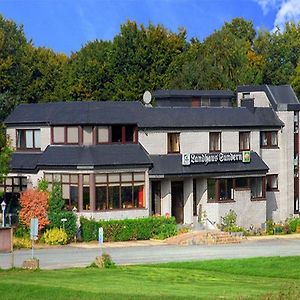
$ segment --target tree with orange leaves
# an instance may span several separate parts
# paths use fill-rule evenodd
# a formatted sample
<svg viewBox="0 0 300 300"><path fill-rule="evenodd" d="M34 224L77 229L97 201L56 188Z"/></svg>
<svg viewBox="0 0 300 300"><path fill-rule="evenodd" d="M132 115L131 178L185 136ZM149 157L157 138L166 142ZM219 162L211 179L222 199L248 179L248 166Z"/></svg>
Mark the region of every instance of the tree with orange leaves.
<svg viewBox="0 0 300 300"><path fill-rule="evenodd" d="M20 193L20 200L21 210L19 214L20 220L25 226L30 227L30 220L33 218L38 218L39 224L39 231L43 229L49 223L47 215L48 203L48 199L49 195L47 191L41 191L34 189L29 189Z"/></svg>

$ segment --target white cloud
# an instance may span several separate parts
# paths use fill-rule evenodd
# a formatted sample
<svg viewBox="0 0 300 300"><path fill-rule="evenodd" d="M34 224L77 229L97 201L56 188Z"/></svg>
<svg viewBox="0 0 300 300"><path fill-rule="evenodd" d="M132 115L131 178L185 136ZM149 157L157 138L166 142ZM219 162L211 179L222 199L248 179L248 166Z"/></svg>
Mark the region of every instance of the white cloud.
<svg viewBox="0 0 300 300"><path fill-rule="evenodd" d="M275 29L277 25L280 29L283 29L286 22L294 21L295 22L299 22L300 20L300 1L298 0L286 0L288 1L283 1L276 15L276 17L274 23L274 27Z"/></svg>
<svg viewBox="0 0 300 300"><path fill-rule="evenodd" d="M290 22L292 21L296 22L296 23L300 21L300 0L253 0L258 3L262 9L264 14L266 15L269 11L271 9L276 9L277 13L273 24L273 31L278 27L281 29L283 29L286 22Z"/></svg>
<svg viewBox="0 0 300 300"><path fill-rule="evenodd" d="M262 9L264 14L267 14L271 8L275 8L280 2L283 2L280 0L253 0L258 3Z"/></svg>

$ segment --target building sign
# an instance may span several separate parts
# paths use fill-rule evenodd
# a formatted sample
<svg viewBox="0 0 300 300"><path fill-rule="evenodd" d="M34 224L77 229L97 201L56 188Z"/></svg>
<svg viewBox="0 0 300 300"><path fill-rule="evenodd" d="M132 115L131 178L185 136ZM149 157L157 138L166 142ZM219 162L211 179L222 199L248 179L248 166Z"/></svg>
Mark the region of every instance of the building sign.
<svg viewBox="0 0 300 300"><path fill-rule="evenodd" d="M233 162L238 162L249 163L251 159L250 151L244 151L242 152L232 152L226 153L222 152L218 153L213 153L191 154L182 154L182 165L187 166L191 165L192 164L204 164L206 165L210 163L214 163Z"/></svg>

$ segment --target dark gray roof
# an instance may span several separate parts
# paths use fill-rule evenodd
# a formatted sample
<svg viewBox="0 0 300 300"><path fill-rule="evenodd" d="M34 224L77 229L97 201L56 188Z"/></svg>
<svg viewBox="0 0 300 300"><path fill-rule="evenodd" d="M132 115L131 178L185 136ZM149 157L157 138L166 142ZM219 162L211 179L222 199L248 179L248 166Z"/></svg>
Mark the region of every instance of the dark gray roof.
<svg viewBox="0 0 300 300"><path fill-rule="evenodd" d="M69 168L71 169L90 166L97 168L124 167L128 167L151 166L151 161L147 153L141 145L137 144L109 144L105 145L85 146L48 146L44 152L40 154L14 153L12 157L11 166L12 171L27 169L26 170L38 171L40 169L56 169Z"/></svg>
<svg viewBox="0 0 300 300"><path fill-rule="evenodd" d="M234 98L235 96L234 92L233 92L229 90L157 90L153 92L153 97L154 95L155 99L160 99L160 100L164 99L173 98L189 98L194 97L215 98Z"/></svg>
<svg viewBox="0 0 300 300"><path fill-rule="evenodd" d="M21 104L9 115L5 121L6 124L47 124L51 125L68 124L137 124L140 112L144 109L143 105L139 102L111 101L96 101L92 102L57 102L33 104Z"/></svg>
<svg viewBox="0 0 300 300"><path fill-rule="evenodd" d="M252 92L261 91L265 92L271 104L274 109L279 111L282 110L300 110L300 104L296 95L294 91L290 85L277 85L279 86L271 85L264 85L250 86L244 85L246 86L239 86L237 89L238 92Z"/></svg>
<svg viewBox="0 0 300 300"><path fill-rule="evenodd" d="M146 112L139 123L139 127L150 128L219 128L230 127L234 128L247 127L280 127L284 125L271 108L256 108L252 111L244 107L207 107L197 108L169 107L160 107L158 108L145 108Z"/></svg>
<svg viewBox="0 0 300 300"><path fill-rule="evenodd" d="M189 166L182 166L182 158L180 154L168 155L150 155L154 167L150 170L149 174L152 176L157 176L161 175L170 176L175 176L179 175L184 176L195 175L202 176L239 175L243 174L247 175L264 174L268 171L268 167L259 156L256 152L251 152L251 163L233 162L214 163L204 164L193 164Z"/></svg>
<svg viewBox="0 0 300 300"><path fill-rule="evenodd" d="M159 107L153 108L145 107L139 102L106 101L99 102L66 102L35 104L22 104L18 106L6 120L5 123L9 126L30 124L31 125L39 125L41 124L50 125L115 124L136 124L140 127L145 128L184 128L239 127L279 127L284 125L270 108L256 108L252 111L245 108L225 107L202 107L198 108L184 107Z"/></svg>
<svg viewBox="0 0 300 300"><path fill-rule="evenodd" d="M42 153L32 153L20 152L16 152L12 154L12 155L10 163L10 168L13 172L17 172L19 171L24 172L28 172L30 173L35 172L38 162L42 156Z"/></svg>

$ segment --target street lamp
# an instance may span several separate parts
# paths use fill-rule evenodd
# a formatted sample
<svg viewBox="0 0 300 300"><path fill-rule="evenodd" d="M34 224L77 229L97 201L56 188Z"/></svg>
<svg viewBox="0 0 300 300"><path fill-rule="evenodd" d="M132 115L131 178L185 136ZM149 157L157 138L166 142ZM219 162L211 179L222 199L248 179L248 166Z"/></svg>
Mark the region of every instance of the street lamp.
<svg viewBox="0 0 300 300"><path fill-rule="evenodd" d="M5 225L5 212L6 204L4 200L3 200L1 204L2 214L2 227L6 226Z"/></svg>

